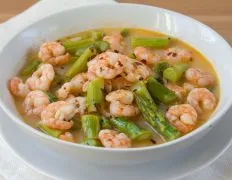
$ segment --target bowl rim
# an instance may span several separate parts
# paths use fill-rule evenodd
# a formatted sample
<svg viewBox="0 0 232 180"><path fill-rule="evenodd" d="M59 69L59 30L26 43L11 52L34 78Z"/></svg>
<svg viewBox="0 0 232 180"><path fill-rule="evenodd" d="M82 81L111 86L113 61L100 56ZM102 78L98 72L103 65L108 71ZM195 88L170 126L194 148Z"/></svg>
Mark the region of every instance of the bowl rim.
<svg viewBox="0 0 232 180"><path fill-rule="evenodd" d="M185 141L195 136L207 128L211 128L214 124L218 122L221 117L225 114L232 104L232 98L229 99L218 112L205 123L201 126L193 131L179 138L162 144L151 146L136 148L129 148L125 149L121 148L104 148L100 147L88 146L82 144L63 141L45 134L33 128L24 122L19 118L13 114L9 108L5 104L0 96L0 106L7 115L18 125L24 128L31 133L33 133L37 136L39 136L54 143L69 146L75 148L83 148L87 150L93 150L103 152L116 152L120 153L140 151L146 151L158 149L170 146L170 147L174 145ZM186 20L191 21L200 26L206 29L211 32L214 36L227 46L228 50L232 50L230 45L224 38L211 28L195 19L180 13L170 10L154 6L145 5L128 3L100 3L98 4L93 4L85 6L71 8L51 14L47 16L38 19L38 20L34 21L21 29L10 38L7 41L3 46L1 50L0 55L4 50L6 45L10 42L17 36L19 35L27 29L36 24L44 20L49 17L55 16L67 12L80 9L98 8L104 6L104 7L108 6L127 7L143 8L156 10L160 10L174 16L186 19Z"/></svg>

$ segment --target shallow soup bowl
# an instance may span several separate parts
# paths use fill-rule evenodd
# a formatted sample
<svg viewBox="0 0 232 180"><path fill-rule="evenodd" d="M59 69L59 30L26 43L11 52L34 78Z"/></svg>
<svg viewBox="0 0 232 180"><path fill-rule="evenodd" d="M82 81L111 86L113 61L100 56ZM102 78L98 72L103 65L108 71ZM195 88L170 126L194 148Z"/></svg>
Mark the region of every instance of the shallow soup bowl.
<svg viewBox="0 0 232 180"><path fill-rule="evenodd" d="M5 44L0 53L1 64L0 69L1 74L0 79L1 94L0 99L0 103L1 107L15 124L30 136L36 141L55 153L65 155L74 159L78 162L90 162L98 164L132 164L145 162L166 157L172 152L179 151L195 143L215 126L223 120L222 117L230 107L232 100L231 91L232 93L232 53L231 48L223 38L210 28L191 18L171 11L155 7L127 4L99 4L66 10L39 20L26 27L15 35ZM8 90L7 85L8 80L17 73L25 61L25 57L31 49L37 49L42 42L50 40L55 40L61 37L85 30L105 27L133 27L146 29L161 32L177 38L189 44L198 50L210 60L217 72L220 84L220 97L217 108L209 120L202 126L190 133L176 140L159 145L141 148L121 149L113 149L93 147L70 143L59 140L46 135L31 127L24 123L21 117L17 111L12 97Z"/></svg>

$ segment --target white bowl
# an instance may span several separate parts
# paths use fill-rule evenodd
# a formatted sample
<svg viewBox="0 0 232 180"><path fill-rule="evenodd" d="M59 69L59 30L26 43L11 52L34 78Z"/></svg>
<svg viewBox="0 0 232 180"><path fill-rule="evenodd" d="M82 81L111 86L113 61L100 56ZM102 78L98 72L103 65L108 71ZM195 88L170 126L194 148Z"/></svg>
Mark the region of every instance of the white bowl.
<svg viewBox="0 0 232 180"><path fill-rule="evenodd" d="M232 71L230 70L232 66L232 53L231 48L223 38L210 28L189 17L170 11L163 9L149 6L126 4L99 4L89 6L76 8L57 13L40 20L30 25L13 37L9 42L5 44L0 54L1 63L0 70L1 73L0 82L1 91L0 104L2 108L16 125L29 135L33 137L35 141L60 154L68 156L80 162L84 161L91 162L98 164L132 164L145 162L165 157L171 152L185 148L192 144L198 140L220 121L222 116L230 106L232 101L231 95L232 89ZM180 39L186 42L194 47L204 54L211 62L215 68L219 78L221 91L219 103L212 117L202 126L190 133L176 140L161 145L143 148L123 149L112 149L92 147L64 142L48 136L36 130L25 124L16 109L12 97L7 88L7 82L9 78L16 74L22 65L26 54L32 48L38 47L44 40L52 40L77 32L100 27L137 27L162 32Z"/></svg>

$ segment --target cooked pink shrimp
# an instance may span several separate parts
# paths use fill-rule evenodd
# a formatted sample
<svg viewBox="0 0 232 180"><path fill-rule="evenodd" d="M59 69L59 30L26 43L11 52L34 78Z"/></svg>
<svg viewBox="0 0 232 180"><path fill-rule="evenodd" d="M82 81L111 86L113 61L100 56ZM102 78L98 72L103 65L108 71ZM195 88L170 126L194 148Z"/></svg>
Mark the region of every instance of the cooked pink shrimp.
<svg viewBox="0 0 232 180"><path fill-rule="evenodd" d="M32 92L28 93L23 103L24 111L25 111L27 115L35 115L40 116L41 113L46 107L49 103L49 101L48 97L44 92L39 90L34 90L36 91L30 91Z"/></svg>
<svg viewBox="0 0 232 180"><path fill-rule="evenodd" d="M197 86L190 83L186 82L183 84L183 88L187 91L185 92L189 92L195 88L197 88L195 87Z"/></svg>
<svg viewBox="0 0 232 180"><path fill-rule="evenodd" d="M123 60L127 57L123 55L118 53L110 52L105 52L101 54L100 54L94 58L94 59L89 62L88 63L88 74L94 74L99 77L103 77L105 79L112 79L116 77L117 75L121 74L123 70L123 66L121 62Z"/></svg>
<svg viewBox="0 0 232 180"><path fill-rule="evenodd" d="M59 139L60 138L62 140L69 142L75 142L74 139L73 135L69 132L65 132L64 134L60 135Z"/></svg>
<svg viewBox="0 0 232 180"><path fill-rule="evenodd" d="M151 76L151 72L148 67L139 61L133 61L135 60L126 59L128 60L123 62L123 67L124 67L122 75L127 81L131 82L135 82L146 79L150 74Z"/></svg>
<svg viewBox="0 0 232 180"><path fill-rule="evenodd" d="M86 102L86 98L84 97L79 96L77 97L70 95L66 101L67 102L75 105L76 113L80 114L80 115L84 114L87 107Z"/></svg>
<svg viewBox="0 0 232 180"><path fill-rule="evenodd" d="M117 131L106 129L99 131L99 138L104 147L111 148L130 148L131 146L131 141L129 137L128 137L123 133L118 133Z"/></svg>
<svg viewBox="0 0 232 180"><path fill-rule="evenodd" d="M72 104L64 101L58 101L48 105L42 112L41 115L41 123L49 127L50 128L64 130L70 129L72 127L73 123L72 119L76 113L76 110L75 105Z"/></svg>
<svg viewBox="0 0 232 180"><path fill-rule="evenodd" d="M187 133L191 131L196 127L197 117L197 113L196 111L191 105L187 104L180 104L182 105L177 105L171 106L168 110L166 114L166 117L171 124L175 127L181 132L183 133Z"/></svg>
<svg viewBox="0 0 232 180"><path fill-rule="evenodd" d="M175 94L180 98L178 99L183 99L184 98L186 94L186 90L182 87L172 83L168 83L167 85L166 83L166 87L172 91L176 93Z"/></svg>
<svg viewBox="0 0 232 180"><path fill-rule="evenodd" d="M83 92L83 88L84 84L88 81L86 73L81 73L72 78L70 82L64 83L61 88L57 90L57 97L61 100L67 99L68 95L73 94L77 94Z"/></svg>
<svg viewBox="0 0 232 180"><path fill-rule="evenodd" d="M205 88L194 88L189 94L187 98L187 102L193 106L196 110L198 113L202 113L205 110L212 110L216 107L217 101L215 95L207 89Z"/></svg>
<svg viewBox="0 0 232 180"><path fill-rule="evenodd" d="M199 87L210 87L214 85L215 84L215 80L213 76L208 72L204 72L199 69L195 68L189 68L185 73L185 77L187 80L189 82L193 84L198 86Z"/></svg>
<svg viewBox="0 0 232 180"><path fill-rule="evenodd" d="M121 90L116 90L109 93L106 97L106 101L111 102L119 101L120 102L124 104L132 104L132 103L134 99L134 97L133 92L132 92L128 90L119 89Z"/></svg>
<svg viewBox="0 0 232 180"><path fill-rule="evenodd" d="M53 81L55 74L54 70L52 65L48 64L41 64L38 69L33 73L31 77L29 77L26 81L26 85L30 88L28 89L35 90L39 90L46 91L48 90L50 86L52 81Z"/></svg>
<svg viewBox="0 0 232 180"><path fill-rule="evenodd" d="M8 87L10 91L13 95L21 97L25 97L30 91L27 85L23 83L23 81L18 77L14 77L10 79Z"/></svg>
<svg viewBox="0 0 232 180"><path fill-rule="evenodd" d="M123 89L127 89L131 87L133 83L132 83L128 81L124 78L122 77L116 77L118 78L114 78L111 82L112 82L112 89L114 90Z"/></svg>
<svg viewBox="0 0 232 180"><path fill-rule="evenodd" d="M170 63L174 63L181 62L191 61L192 57L192 53L189 51L184 49L176 48L170 48L164 51L164 59L170 62Z"/></svg>
<svg viewBox="0 0 232 180"><path fill-rule="evenodd" d="M115 102L111 102L109 107L110 111L110 114L113 116L124 116L128 117L135 116L139 114L139 112L138 108L134 105L130 105L121 103L118 101L113 101Z"/></svg>
<svg viewBox="0 0 232 180"><path fill-rule="evenodd" d="M69 54L65 52L65 48L58 42L47 42L43 44L42 44L39 51L38 56L43 62L51 64L55 66L58 65L62 65L66 64L69 60Z"/></svg>
<svg viewBox="0 0 232 180"><path fill-rule="evenodd" d="M145 61L146 64L150 64L151 65L159 61L160 60L160 56L156 54L152 53L152 51L150 49L142 47L137 47L134 49L134 53L137 59L141 61Z"/></svg>
<svg viewBox="0 0 232 180"><path fill-rule="evenodd" d="M109 43L110 44L110 48L112 51L116 51L122 53L124 50L123 36L118 32L114 33L112 35L103 37L103 40Z"/></svg>

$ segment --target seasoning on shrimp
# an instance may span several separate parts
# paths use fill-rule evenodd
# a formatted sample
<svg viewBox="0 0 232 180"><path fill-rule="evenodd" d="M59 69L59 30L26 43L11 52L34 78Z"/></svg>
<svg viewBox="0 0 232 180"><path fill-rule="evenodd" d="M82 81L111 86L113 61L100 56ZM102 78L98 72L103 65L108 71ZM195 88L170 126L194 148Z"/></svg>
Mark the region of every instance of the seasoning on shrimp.
<svg viewBox="0 0 232 180"><path fill-rule="evenodd" d="M217 103L217 101L214 94L207 89L205 88L194 88L189 94L187 98L187 102L193 106L196 110L197 112L201 114L202 113L205 111L211 110L214 109Z"/></svg>
<svg viewBox="0 0 232 180"><path fill-rule="evenodd" d="M214 85L215 81L214 77L208 72L203 72L202 70L195 68L190 68L186 71L185 76L185 77L189 83L193 84L199 87L210 87Z"/></svg>
<svg viewBox="0 0 232 180"><path fill-rule="evenodd" d="M116 33L112 33L111 35L103 37L103 40L109 43L110 45L110 49L115 52L115 51L118 52L122 53L124 51L124 47L123 36L118 32L114 32Z"/></svg>
<svg viewBox="0 0 232 180"><path fill-rule="evenodd" d="M106 129L99 131L99 138L104 147L111 148L130 148L131 146L131 140L123 133L118 133L117 131Z"/></svg>
<svg viewBox="0 0 232 180"><path fill-rule="evenodd" d="M75 105L68 103L64 101L58 101L48 105L42 112L41 115L41 123L49 127L50 128L63 130L67 130L71 128L73 124L73 121L71 120L74 116L76 113Z"/></svg>
<svg viewBox="0 0 232 180"><path fill-rule="evenodd" d="M51 64L55 66L59 65L63 65L67 63L68 63L69 59L69 54L65 52L65 48L58 42L47 42L43 44L42 44L39 51L38 56L43 62Z"/></svg>
<svg viewBox="0 0 232 180"><path fill-rule="evenodd" d="M22 80L18 77L14 77L10 79L9 84L8 86L10 91L13 95L21 97L25 97L30 91L28 86L26 85L28 84L24 84Z"/></svg>
<svg viewBox="0 0 232 180"><path fill-rule="evenodd" d="M54 78L55 74L54 70L52 65L48 64L41 64L38 69L33 73L31 77L29 77L26 81L26 85L30 88L28 89L35 90L40 90L45 91L49 90L51 84Z"/></svg>
<svg viewBox="0 0 232 180"><path fill-rule="evenodd" d="M160 62L160 56L156 54L152 53L153 52L149 49L139 46L134 49L134 53L137 59L141 61L145 61L146 64L150 64L151 65L158 62L159 60Z"/></svg>
<svg viewBox="0 0 232 180"><path fill-rule="evenodd" d="M49 99L47 95L43 91L37 90L33 91L30 91L32 92L28 93L23 103L24 111L25 111L27 115L35 115L40 116L41 113L46 107L49 103Z"/></svg>
<svg viewBox="0 0 232 180"><path fill-rule="evenodd" d="M197 121L197 113L196 111L191 105L187 104L180 104L182 105L177 105L171 106L168 110L166 114L166 117L173 126L177 128L180 132L185 133L187 133L191 131L195 128Z"/></svg>
<svg viewBox="0 0 232 180"><path fill-rule="evenodd" d="M173 48L168 48L168 49L164 51L164 59L168 61L170 63L185 62L191 61L192 59L192 53L190 51L183 49L175 47Z"/></svg>

